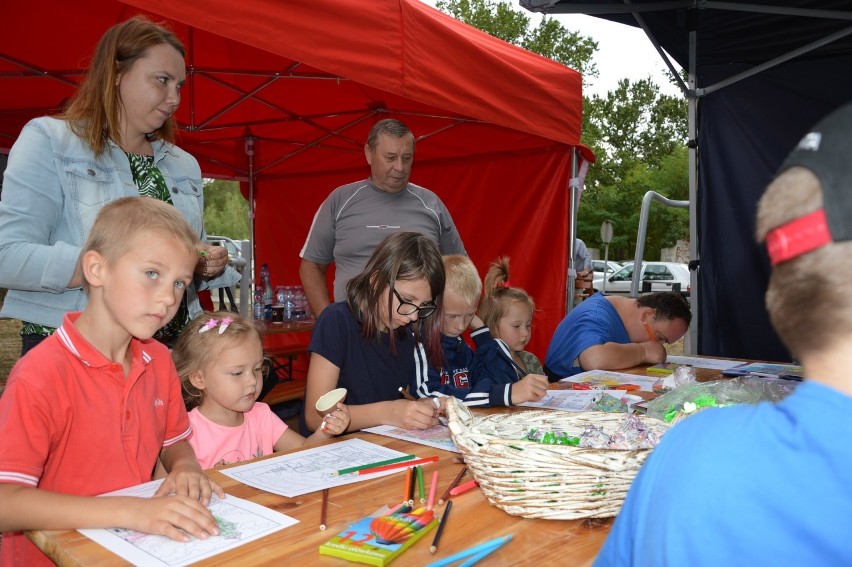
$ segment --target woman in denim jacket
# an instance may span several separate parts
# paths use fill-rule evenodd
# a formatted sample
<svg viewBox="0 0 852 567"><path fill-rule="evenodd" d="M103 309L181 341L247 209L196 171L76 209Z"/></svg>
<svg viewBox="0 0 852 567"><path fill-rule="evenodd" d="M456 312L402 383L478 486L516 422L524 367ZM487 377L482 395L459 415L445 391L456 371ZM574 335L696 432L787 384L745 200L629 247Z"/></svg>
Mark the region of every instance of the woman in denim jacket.
<svg viewBox="0 0 852 567"><path fill-rule="evenodd" d="M0 287L9 288L0 315L22 320L22 355L62 324L64 313L81 310L87 301L77 263L80 249L100 208L114 199L140 194L173 203L206 242L203 226L203 197L201 172L196 159L173 144L176 130L173 116L178 107L185 78L184 47L171 31L138 16L109 29L100 40L86 77L62 116L36 118L26 125L10 152L0 204ZM195 270L194 285L189 286L180 310L173 320L156 337L168 344L188 320L200 311L197 290L233 285L240 276L228 266L226 248L204 245Z"/></svg>

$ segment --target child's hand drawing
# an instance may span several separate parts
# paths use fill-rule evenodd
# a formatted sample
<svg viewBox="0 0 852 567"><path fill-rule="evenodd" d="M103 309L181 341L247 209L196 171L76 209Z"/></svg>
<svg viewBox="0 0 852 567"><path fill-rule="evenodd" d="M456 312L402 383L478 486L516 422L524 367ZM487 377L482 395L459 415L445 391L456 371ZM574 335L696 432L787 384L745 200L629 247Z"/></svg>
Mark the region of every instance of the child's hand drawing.
<svg viewBox="0 0 852 567"><path fill-rule="evenodd" d="M547 391L548 385L548 381L546 376L537 374L529 374L522 379L511 386L511 402L515 405L525 402L538 401L543 398Z"/></svg>

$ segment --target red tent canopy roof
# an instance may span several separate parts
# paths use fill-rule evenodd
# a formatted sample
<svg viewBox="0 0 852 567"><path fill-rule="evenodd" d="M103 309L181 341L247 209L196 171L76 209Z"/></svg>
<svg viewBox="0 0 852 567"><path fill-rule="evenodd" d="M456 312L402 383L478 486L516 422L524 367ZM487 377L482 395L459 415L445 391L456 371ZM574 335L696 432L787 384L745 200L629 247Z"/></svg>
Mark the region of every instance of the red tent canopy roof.
<svg viewBox="0 0 852 567"><path fill-rule="evenodd" d="M244 142L249 136L256 141L252 169L257 176L280 177L317 170L362 168L364 134L383 112L402 117L418 137L418 161L544 147L555 143L579 147L582 102L580 74L567 67L491 37L417 0L326 0L293 1L261 0L186 2L159 0L86 0L83 5L54 0L9 5L0 28L0 147L9 147L27 119L56 111L73 91L95 43L106 28L141 11L157 21L167 18L188 48L189 82L177 117L183 132L179 143L198 158L206 175L246 179L250 173ZM22 22L39 20L35 28ZM586 159L594 159L584 147Z"/></svg>

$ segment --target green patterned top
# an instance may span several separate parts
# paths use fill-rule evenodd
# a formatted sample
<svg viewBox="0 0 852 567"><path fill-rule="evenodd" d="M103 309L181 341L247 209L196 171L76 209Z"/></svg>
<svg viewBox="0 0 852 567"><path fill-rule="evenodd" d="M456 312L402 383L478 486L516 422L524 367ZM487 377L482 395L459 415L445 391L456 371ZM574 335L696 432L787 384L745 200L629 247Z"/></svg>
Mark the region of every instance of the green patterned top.
<svg viewBox="0 0 852 567"><path fill-rule="evenodd" d="M540 360L533 354L527 351L518 351L517 354L527 371L532 374L545 374Z"/></svg>
<svg viewBox="0 0 852 567"><path fill-rule="evenodd" d="M129 160L133 179L141 196L155 198L173 205L168 188L162 173L155 164L153 156L126 153ZM154 338L166 344L172 343L189 320L189 314L185 294L173 319L155 334ZM56 328L23 321L21 336L33 334L45 336L51 335Z"/></svg>

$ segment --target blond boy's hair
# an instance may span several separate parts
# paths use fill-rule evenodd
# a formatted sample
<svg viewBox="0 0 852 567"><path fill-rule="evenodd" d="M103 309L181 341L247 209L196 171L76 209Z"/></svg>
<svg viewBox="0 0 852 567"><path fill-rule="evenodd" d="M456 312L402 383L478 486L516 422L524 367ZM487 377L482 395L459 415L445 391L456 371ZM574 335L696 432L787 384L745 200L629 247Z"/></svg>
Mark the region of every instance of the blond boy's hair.
<svg viewBox="0 0 852 567"><path fill-rule="evenodd" d="M765 300L773 326L794 357L799 358L803 352L818 352L832 349L841 341L847 341L848 337L837 331L848 327L852 317L852 295L848 291L848 283L852 278L852 240L831 243L774 266L770 277ZM767 188L758 205L756 236L758 242L763 242L771 230L823 207L823 194L819 178L806 168L792 167L780 174Z"/></svg>
<svg viewBox="0 0 852 567"><path fill-rule="evenodd" d="M126 253L135 238L144 232L161 231L175 238L178 244L192 254L198 254L201 242L198 235L174 206L159 200L147 197L124 197L108 203L99 212L86 241L83 246L80 257L90 251L98 252L109 263L114 262ZM88 283L84 279L83 287L88 292Z"/></svg>
<svg viewBox="0 0 852 567"><path fill-rule="evenodd" d="M222 311L218 312L203 312L187 324L173 347L172 356L182 386L184 401L188 410L198 406L203 398L203 393L191 383L191 377L198 372L203 370L206 365L216 360L217 355L224 350L253 337L262 342L260 333L253 321L232 312ZM198 332L205 326L212 326L215 321L215 326L204 332ZM219 332L227 318L228 322L223 332Z"/></svg>
<svg viewBox="0 0 852 567"><path fill-rule="evenodd" d="M444 255L443 260L445 275L445 292L449 290L460 296L466 302L476 307L479 303L482 291L482 282L476 268L471 260L467 256L461 255Z"/></svg>

